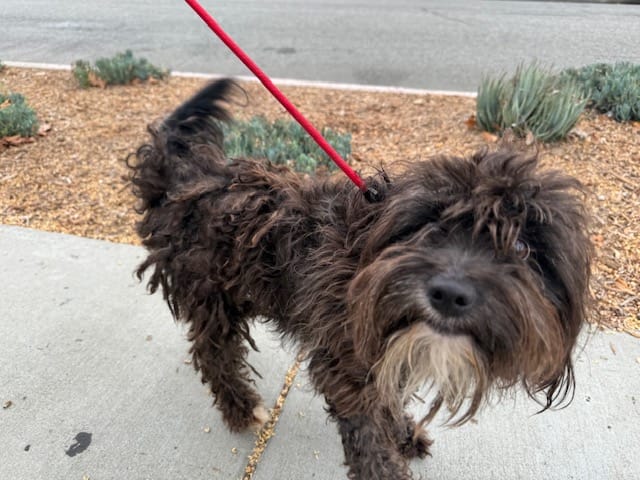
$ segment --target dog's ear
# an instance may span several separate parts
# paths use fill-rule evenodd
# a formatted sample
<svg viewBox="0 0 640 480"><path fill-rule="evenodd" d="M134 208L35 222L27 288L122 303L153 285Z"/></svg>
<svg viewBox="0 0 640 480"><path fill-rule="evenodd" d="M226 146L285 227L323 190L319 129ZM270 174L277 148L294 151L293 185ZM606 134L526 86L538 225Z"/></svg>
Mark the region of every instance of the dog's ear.
<svg viewBox="0 0 640 480"><path fill-rule="evenodd" d="M527 390L532 397L537 393L545 395L541 402L543 410L556 406L565 406L573 399L574 387L574 372L571 358L572 350L585 323L591 302L589 286L594 249L589 234L589 215L584 201L587 191L578 180L559 171L541 170L536 175L540 189L528 200L530 215L526 231L534 252L532 258L545 285L545 293L557 311L562 342L566 349L563 363L556 372Z"/></svg>
<svg viewBox="0 0 640 480"><path fill-rule="evenodd" d="M389 248L376 257L376 261L362 268L351 281L347 293L347 304L350 328L355 350L360 359L371 365L381 358L390 337L397 331L408 326L409 320L418 316L416 303L410 301L398 303L397 286L406 280L407 276L419 276L422 272L421 264L416 261L415 250L410 252L403 245Z"/></svg>
<svg viewBox="0 0 640 480"><path fill-rule="evenodd" d="M367 235L367 240L361 256L361 265L364 266L371 262L385 247L406 239L416 232L420 230L427 224L437 220L439 213L438 209L440 205L433 200L432 195L424 195L424 189L415 184L412 191L407 191L404 185L398 185L405 191L395 195L396 188L388 194L381 213L374 224L370 228Z"/></svg>
<svg viewBox="0 0 640 480"><path fill-rule="evenodd" d="M364 269L354 279L351 283L348 292L348 303L351 332L356 353L359 358L366 363L370 364L374 363L381 353L384 327L376 318L376 314L374 310L375 300L371 298L375 290L372 284L377 283L373 275L372 269Z"/></svg>
<svg viewBox="0 0 640 480"><path fill-rule="evenodd" d="M567 406L573 399L575 392L575 377L572 363L569 352L565 366L556 377L549 379L543 387L542 391L544 392L545 398L542 402L536 399L543 407L541 412L554 407L554 406L562 408Z"/></svg>
<svg viewBox="0 0 640 480"><path fill-rule="evenodd" d="M368 365L372 365L380 359L386 349L389 338L397 331L407 326L407 319L415 317L415 305L411 302L398 303L394 288L417 263L412 255L405 255L404 247L392 248L377 257L376 261L358 272L350 284L347 294L347 304L350 328L355 351L358 357Z"/></svg>
<svg viewBox="0 0 640 480"><path fill-rule="evenodd" d="M541 174L541 189L534 199L529 200L533 210L539 213L528 229L535 229L531 239L534 247L540 254L535 257L551 300L559 311L560 319L565 337L573 343L584 324L591 301L589 290L589 285L594 248L589 235L589 214L584 203L585 189L577 180L561 172L547 171Z"/></svg>

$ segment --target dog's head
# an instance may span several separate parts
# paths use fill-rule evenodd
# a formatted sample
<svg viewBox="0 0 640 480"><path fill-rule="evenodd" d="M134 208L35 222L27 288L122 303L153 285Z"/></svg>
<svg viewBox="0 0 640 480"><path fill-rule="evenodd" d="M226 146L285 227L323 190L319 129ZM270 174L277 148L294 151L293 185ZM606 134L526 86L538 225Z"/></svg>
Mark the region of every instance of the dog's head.
<svg viewBox="0 0 640 480"><path fill-rule="evenodd" d="M585 316L592 251L579 181L559 172L539 170L537 158L505 152L479 154L470 159L441 158L413 166L390 187L375 223L370 226L359 272L350 285L349 295L354 337L358 353L370 363L379 391L391 401L401 392L400 401L405 401L420 385L432 383L439 393L436 402L447 403L453 414L459 413L458 422L471 418L489 391L521 384L532 397L543 391L545 409L573 392L572 351Z"/></svg>

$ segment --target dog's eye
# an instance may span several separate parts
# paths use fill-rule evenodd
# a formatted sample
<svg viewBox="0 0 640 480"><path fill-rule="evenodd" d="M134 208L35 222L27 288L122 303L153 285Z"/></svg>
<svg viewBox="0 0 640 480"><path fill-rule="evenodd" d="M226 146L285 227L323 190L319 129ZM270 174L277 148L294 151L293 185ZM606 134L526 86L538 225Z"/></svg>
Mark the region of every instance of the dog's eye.
<svg viewBox="0 0 640 480"><path fill-rule="evenodd" d="M527 259L529 257L530 253L530 248L528 244L524 241L520 239L519 239L515 241L514 246L514 250L517 256L518 256L523 259Z"/></svg>

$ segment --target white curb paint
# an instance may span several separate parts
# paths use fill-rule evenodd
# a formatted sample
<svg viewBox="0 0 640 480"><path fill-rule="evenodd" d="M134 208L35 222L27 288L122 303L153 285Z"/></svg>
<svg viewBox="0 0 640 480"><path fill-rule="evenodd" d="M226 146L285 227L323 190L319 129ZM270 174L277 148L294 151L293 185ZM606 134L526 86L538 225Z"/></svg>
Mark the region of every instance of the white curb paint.
<svg viewBox="0 0 640 480"><path fill-rule="evenodd" d="M314 81L274 78L272 82L283 86L306 87L367 92L394 93L417 95L434 95L451 96L476 97L476 92L470 92L420 89L397 87L380 86ZM71 66L58 64L4 61L4 64L10 67L23 68L29 68L51 70L71 70ZM171 72L171 76L186 78L216 79L226 77L230 75L185 72ZM245 82L259 82L258 79L252 76L232 76L232 77Z"/></svg>
<svg viewBox="0 0 640 480"><path fill-rule="evenodd" d="M45 69L48 70L71 70L71 66L69 65L54 64L44 63L16 62L8 61L2 61L3 64L10 67L23 68Z"/></svg>
<svg viewBox="0 0 640 480"><path fill-rule="evenodd" d="M337 83L321 81L312 81L292 79L272 78L273 83L285 86L322 88L326 89L345 90L369 92L394 93L398 93L420 95L442 95L453 96L476 97L476 92L468 92L437 90L433 90L409 88L368 85L341 83ZM224 75L216 74L208 74L188 72L172 72L176 77L213 79L225 77ZM252 76L233 76L233 78L248 82L259 82L258 79Z"/></svg>

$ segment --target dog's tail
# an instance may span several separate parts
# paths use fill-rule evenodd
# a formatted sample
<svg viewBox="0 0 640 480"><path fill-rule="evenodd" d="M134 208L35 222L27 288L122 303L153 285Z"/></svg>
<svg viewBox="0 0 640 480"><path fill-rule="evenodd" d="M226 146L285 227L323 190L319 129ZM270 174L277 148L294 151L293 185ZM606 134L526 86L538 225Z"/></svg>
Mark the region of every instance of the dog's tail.
<svg viewBox="0 0 640 480"><path fill-rule="evenodd" d="M231 79L223 79L211 83L179 107L158 126L148 128L153 141L142 146L127 159L133 191L140 200L137 210L141 213L162 205L171 194L179 190L185 185L216 174L224 167L223 136L221 124L229 120L231 116L221 103L229 98L233 90L241 88Z"/></svg>

